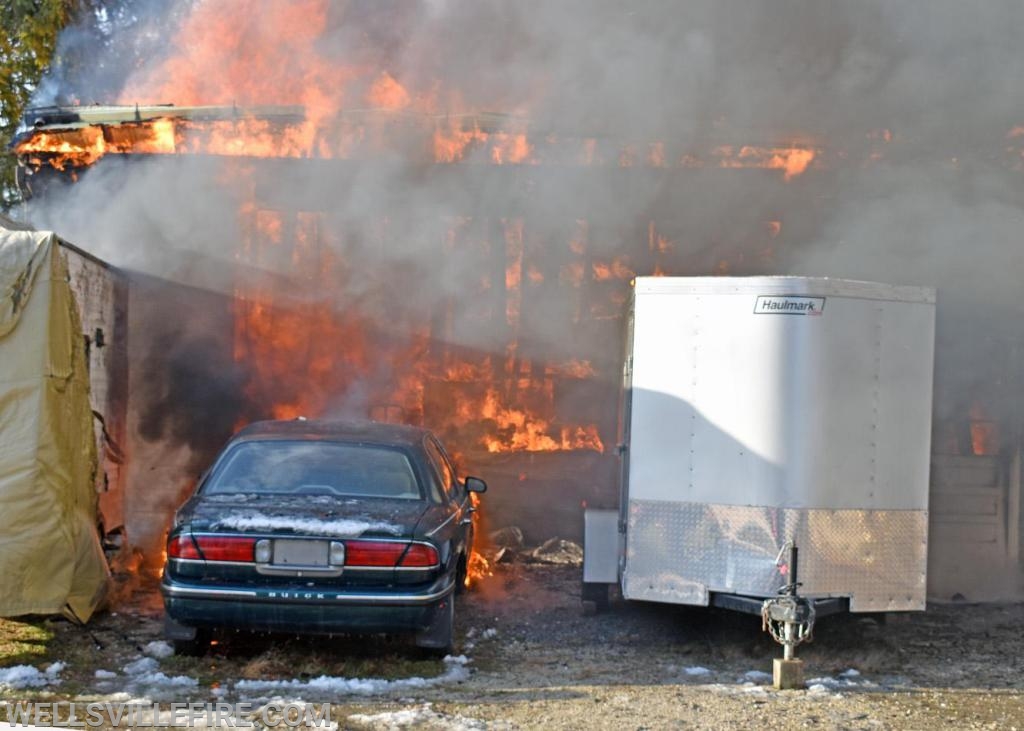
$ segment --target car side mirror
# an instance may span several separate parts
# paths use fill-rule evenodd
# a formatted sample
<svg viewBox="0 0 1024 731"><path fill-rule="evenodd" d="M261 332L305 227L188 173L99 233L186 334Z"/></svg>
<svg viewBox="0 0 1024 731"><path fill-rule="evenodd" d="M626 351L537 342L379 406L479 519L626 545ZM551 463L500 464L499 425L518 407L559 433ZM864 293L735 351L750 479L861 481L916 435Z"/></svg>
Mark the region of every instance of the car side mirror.
<svg viewBox="0 0 1024 731"><path fill-rule="evenodd" d="M465 477L465 486L468 492L483 493L487 491L487 485L485 481L476 477Z"/></svg>

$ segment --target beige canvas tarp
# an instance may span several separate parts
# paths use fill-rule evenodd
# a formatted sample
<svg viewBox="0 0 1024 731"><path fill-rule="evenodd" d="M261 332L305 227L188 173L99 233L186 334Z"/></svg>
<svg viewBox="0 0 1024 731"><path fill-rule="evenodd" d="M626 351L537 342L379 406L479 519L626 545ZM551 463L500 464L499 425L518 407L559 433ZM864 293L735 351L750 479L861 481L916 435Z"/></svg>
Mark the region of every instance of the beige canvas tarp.
<svg viewBox="0 0 1024 731"><path fill-rule="evenodd" d="M67 266L56 237L49 232L0 230L0 616L61 613L86 622L103 599L109 574L96 529L96 496L93 479L96 457L85 350L78 311L68 280Z"/></svg>

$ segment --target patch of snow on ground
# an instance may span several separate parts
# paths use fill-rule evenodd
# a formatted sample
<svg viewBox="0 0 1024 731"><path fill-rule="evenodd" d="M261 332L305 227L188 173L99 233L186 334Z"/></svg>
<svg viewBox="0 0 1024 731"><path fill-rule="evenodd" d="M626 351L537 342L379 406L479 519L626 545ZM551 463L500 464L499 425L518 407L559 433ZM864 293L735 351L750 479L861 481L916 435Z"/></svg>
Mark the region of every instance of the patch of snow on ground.
<svg viewBox="0 0 1024 731"><path fill-rule="evenodd" d="M184 675L170 676L158 671L158 661L152 657L140 657L124 666L123 671L127 678L126 687L132 691L144 690L148 693L178 689L195 688L198 684L198 680ZM100 678L98 670L95 677ZM117 675L112 673L107 678Z"/></svg>
<svg viewBox="0 0 1024 731"><path fill-rule="evenodd" d="M809 695L822 697L826 696L837 699L843 698L842 694L836 691L853 688L857 687L857 683L849 680L845 680L828 677L820 677L810 679L806 681L806 690Z"/></svg>
<svg viewBox="0 0 1024 731"><path fill-rule="evenodd" d="M41 687L59 681L48 673L41 672L38 668L27 665L18 665L12 667L0 669L0 688L17 689L32 687Z"/></svg>
<svg viewBox="0 0 1024 731"><path fill-rule="evenodd" d="M398 536L402 533L402 528L393 524L379 521L366 521L346 519L322 520L284 516L271 516L253 513L229 515L219 519L218 524L223 527L241 530L291 530L302 533L347 538L356 538L369 531L379 531Z"/></svg>
<svg viewBox="0 0 1024 731"><path fill-rule="evenodd" d="M488 628L482 633L481 637L484 639L492 639L496 637L498 633L496 628Z"/></svg>
<svg viewBox="0 0 1024 731"><path fill-rule="evenodd" d="M143 649L144 654L157 659L164 659L173 655L174 651L173 647L165 641L152 641L145 645Z"/></svg>
<svg viewBox="0 0 1024 731"><path fill-rule="evenodd" d="M807 680L808 685L820 685L830 689L869 688L877 687L878 684L870 680L861 677L859 671L854 671L850 675L850 671L842 672L838 678L826 677L818 677Z"/></svg>
<svg viewBox="0 0 1024 731"><path fill-rule="evenodd" d="M147 673L155 672L159 666L158 661L150 657L141 657L125 665L122 669L125 674L129 676L135 676Z"/></svg>
<svg viewBox="0 0 1024 731"><path fill-rule="evenodd" d="M689 676L701 676L710 674L711 670L705 667L699 666L691 666L683 669L684 673Z"/></svg>
<svg viewBox="0 0 1024 731"><path fill-rule="evenodd" d="M477 719L467 718L460 715L451 716L433 710L430 702L416 707L397 711L383 712L375 714L355 714L348 716L348 720L364 726L369 726L376 729L399 729L412 727L423 728L438 728L449 729L453 731L474 731L488 728L487 724Z"/></svg>
<svg viewBox="0 0 1024 731"><path fill-rule="evenodd" d="M252 680L238 680L233 686L236 691L250 693L273 692L304 693L331 694L373 695L392 691L425 688L442 684L460 682L468 679L470 672L467 666L470 661L465 655L444 657L446 668L445 672L432 678L415 677L392 680L377 678L350 678L323 676L306 681L294 679L274 681Z"/></svg>
<svg viewBox="0 0 1024 731"><path fill-rule="evenodd" d="M97 702L124 703L137 702L144 703L149 701L145 698L138 698L134 695L120 689L119 691L98 695L93 699Z"/></svg>
<svg viewBox="0 0 1024 731"><path fill-rule="evenodd" d="M56 678L59 674L66 667L66 663L61 661L57 661L48 666L45 672L46 675L51 678Z"/></svg>
<svg viewBox="0 0 1024 731"><path fill-rule="evenodd" d="M198 680L185 675L173 676L168 676L161 672L148 672L132 680L135 684L149 688L160 687L164 688L168 687L181 688L196 687L198 684Z"/></svg>
<svg viewBox="0 0 1024 731"><path fill-rule="evenodd" d="M757 683L764 682L770 682L773 678L771 674L760 670L751 670L744 673L743 678L745 680Z"/></svg>
<svg viewBox="0 0 1024 731"><path fill-rule="evenodd" d="M103 680L115 678L119 675L115 672L110 671L103 669L97 669L94 674L94 677L97 679Z"/></svg>

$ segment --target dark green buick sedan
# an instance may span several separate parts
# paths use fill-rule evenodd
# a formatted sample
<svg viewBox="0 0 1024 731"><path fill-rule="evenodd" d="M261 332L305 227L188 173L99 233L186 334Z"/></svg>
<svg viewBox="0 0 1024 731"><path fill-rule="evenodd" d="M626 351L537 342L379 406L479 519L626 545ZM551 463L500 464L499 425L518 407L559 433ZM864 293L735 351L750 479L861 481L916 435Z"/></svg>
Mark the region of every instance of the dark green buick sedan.
<svg viewBox="0 0 1024 731"><path fill-rule="evenodd" d="M459 479L443 446L428 430L405 426L296 420L253 423L235 435L197 485L194 495L177 511L169 536L161 589L166 609L165 632L180 653L203 652L216 628L311 634L409 632L419 647L442 654L452 649L455 592L463 586L474 539L472 492L483 493L487 484L475 477Z"/></svg>

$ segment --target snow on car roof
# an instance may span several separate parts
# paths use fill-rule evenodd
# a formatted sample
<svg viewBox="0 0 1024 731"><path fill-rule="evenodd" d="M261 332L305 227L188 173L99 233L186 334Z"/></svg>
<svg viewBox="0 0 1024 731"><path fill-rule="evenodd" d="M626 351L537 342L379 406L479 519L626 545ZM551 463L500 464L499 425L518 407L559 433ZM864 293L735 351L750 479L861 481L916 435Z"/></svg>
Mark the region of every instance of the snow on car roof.
<svg viewBox="0 0 1024 731"><path fill-rule="evenodd" d="M419 444L429 431L425 429L411 426L364 421L348 421L295 419L295 420L262 421L253 423L240 430L235 436L234 440L251 440L273 438L346 441L409 446Z"/></svg>

